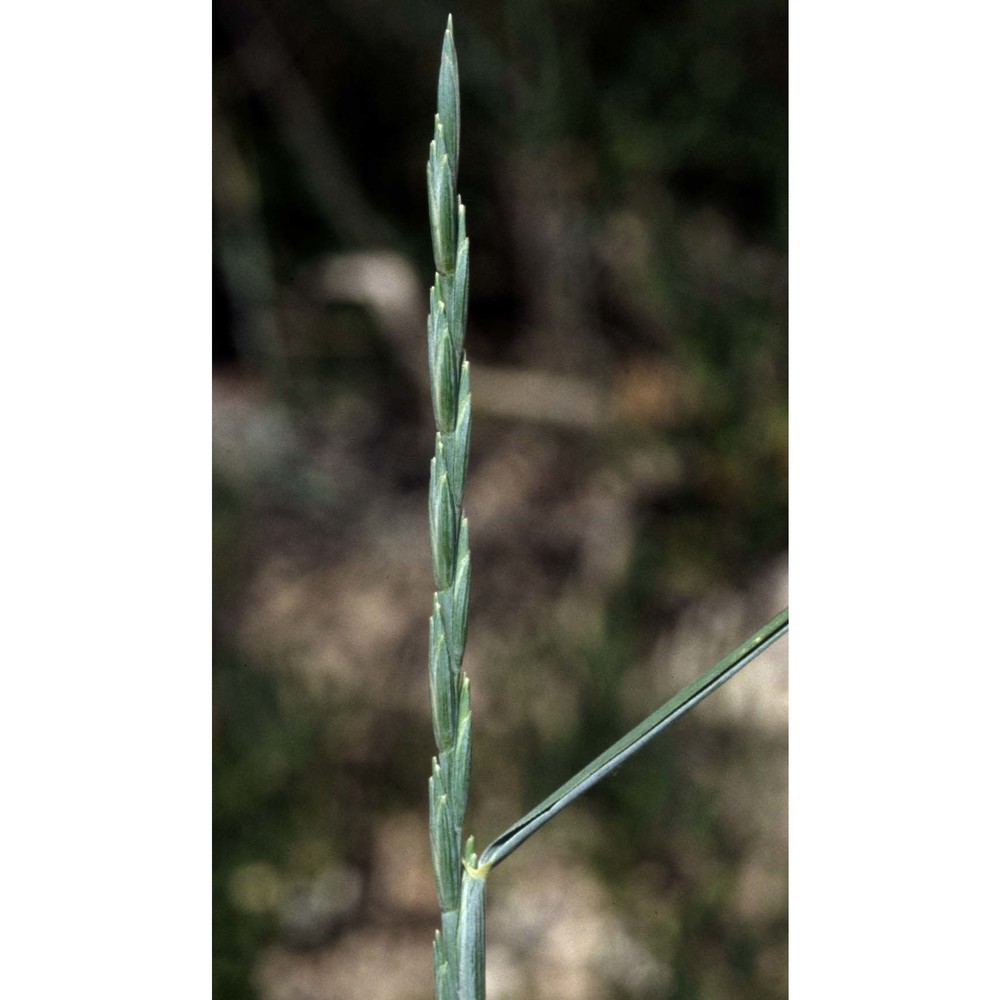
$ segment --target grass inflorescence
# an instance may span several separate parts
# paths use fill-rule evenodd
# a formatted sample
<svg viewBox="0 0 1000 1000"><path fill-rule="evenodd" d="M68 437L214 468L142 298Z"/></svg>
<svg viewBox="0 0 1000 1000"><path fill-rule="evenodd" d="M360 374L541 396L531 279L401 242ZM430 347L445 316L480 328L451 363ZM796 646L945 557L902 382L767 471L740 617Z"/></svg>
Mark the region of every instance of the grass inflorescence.
<svg viewBox="0 0 1000 1000"><path fill-rule="evenodd" d="M469 364L464 351L469 289L469 247L464 206L457 192L460 133L459 79L451 16L442 47L433 138L430 143L427 178L431 234L436 273L430 293L427 327L431 395L436 429L429 488L430 551L436 588L429 624L429 678L433 728L437 749L429 782L431 854L442 924L433 942L436 1000L484 1000L486 881L490 871L581 794L598 783L691 708L742 669L788 631L788 609L781 612L748 639L650 715L506 831L476 857L473 838L462 844L471 773L472 725L469 678L462 671L468 624L470 568L469 529L463 506L470 445L471 409Z"/></svg>
<svg viewBox="0 0 1000 1000"><path fill-rule="evenodd" d="M469 366L463 350L468 310L469 251L464 208L456 191L461 126L457 58L450 16L442 50L437 107L427 167L428 200L436 275L429 295L428 360L436 432L429 491L430 546L436 588L429 624L429 671L433 727L438 753L433 761L430 782L430 842L441 920L433 945L437 1000L480 997L483 992L482 877L470 842L463 848L463 824L469 796L472 732L469 679L461 670L467 634L470 566L468 523L462 510L468 461L471 412Z"/></svg>

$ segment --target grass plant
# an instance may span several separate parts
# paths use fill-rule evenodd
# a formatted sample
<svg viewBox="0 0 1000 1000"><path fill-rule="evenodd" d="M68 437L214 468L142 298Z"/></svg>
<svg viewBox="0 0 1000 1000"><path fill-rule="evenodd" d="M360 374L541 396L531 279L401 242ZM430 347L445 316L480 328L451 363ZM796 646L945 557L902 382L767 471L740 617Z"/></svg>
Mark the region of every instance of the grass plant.
<svg viewBox="0 0 1000 1000"><path fill-rule="evenodd" d="M436 1000L484 1000L486 879L492 870L566 806L613 771L688 710L727 681L788 631L787 607L734 650L674 696L493 841L478 857L472 836L462 844L471 773L472 729L470 681L462 670L468 623L470 569L469 528L463 505L470 441L471 419L470 372L464 346L468 310L469 254L465 209L457 190L461 123L458 66L450 15L443 43L437 93L437 106L427 168L429 214L436 274L430 291L427 327L430 386L436 430L429 489L430 550L436 587L429 623L429 675L433 730L437 749L429 782L430 846L441 920L433 945Z"/></svg>

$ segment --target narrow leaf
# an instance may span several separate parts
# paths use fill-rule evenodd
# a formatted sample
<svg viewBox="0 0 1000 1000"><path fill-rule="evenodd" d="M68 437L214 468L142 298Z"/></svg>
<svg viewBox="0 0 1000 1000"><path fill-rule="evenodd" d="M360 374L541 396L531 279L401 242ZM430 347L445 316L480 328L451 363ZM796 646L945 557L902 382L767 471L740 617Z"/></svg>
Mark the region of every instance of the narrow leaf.
<svg viewBox="0 0 1000 1000"><path fill-rule="evenodd" d="M678 718L742 669L788 630L788 612L787 608L741 645L673 697L490 844L483 853L481 861L483 865L496 866L535 832L574 800L617 768Z"/></svg>

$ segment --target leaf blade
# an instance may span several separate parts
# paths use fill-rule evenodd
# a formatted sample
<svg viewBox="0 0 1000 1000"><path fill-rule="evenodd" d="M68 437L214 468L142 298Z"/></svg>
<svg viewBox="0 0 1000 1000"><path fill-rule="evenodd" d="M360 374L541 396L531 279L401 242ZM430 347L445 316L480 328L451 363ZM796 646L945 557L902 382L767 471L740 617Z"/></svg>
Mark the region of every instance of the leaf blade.
<svg viewBox="0 0 1000 1000"><path fill-rule="evenodd" d="M788 631L788 612L786 608L739 646L698 678L675 695L584 768L490 844L481 854L480 864L494 867L569 804L621 765L652 739L713 691L727 681Z"/></svg>

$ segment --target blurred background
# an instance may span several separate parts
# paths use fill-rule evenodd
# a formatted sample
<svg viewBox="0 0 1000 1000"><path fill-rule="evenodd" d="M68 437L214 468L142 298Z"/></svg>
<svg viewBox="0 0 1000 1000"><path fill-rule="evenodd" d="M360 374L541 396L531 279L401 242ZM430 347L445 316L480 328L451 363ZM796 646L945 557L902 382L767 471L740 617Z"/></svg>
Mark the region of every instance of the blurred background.
<svg viewBox="0 0 1000 1000"><path fill-rule="evenodd" d="M472 276L468 338L474 411L467 498L473 566L467 672L472 676L475 755L468 828L482 845L787 604L787 9L784 0L661 0L657 3L536 0L216 0L214 8L214 990L217 1000L406 1000L432 997L431 943L437 915L426 828L427 775L434 750L427 691L426 632L433 586L427 536L427 476L433 440L425 351L427 291L433 277L424 180L443 27L453 11L462 87L461 193L468 210ZM787 643L785 639L510 857L489 881L487 990L490 1000L641 998L778 998L787 996Z"/></svg>

